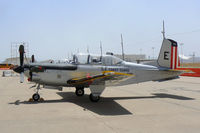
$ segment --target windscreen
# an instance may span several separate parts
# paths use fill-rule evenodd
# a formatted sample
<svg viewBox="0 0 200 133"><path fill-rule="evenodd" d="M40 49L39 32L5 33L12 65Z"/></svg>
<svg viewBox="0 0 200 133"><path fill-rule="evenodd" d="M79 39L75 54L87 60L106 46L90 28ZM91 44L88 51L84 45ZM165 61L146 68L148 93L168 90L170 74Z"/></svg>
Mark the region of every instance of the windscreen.
<svg viewBox="0 0 200 133"><path fill-rule="evenodd" d="M99 55L83 54L76 54L78 55L74 55L74 59L73 59L76 64L85 64L98 65L102 64L103 65L109 66L112 65L110 66L115 65L122 65L120 64L124 61L122 60L121 59L111 55L102 55L104 56Z"/></svg>
<svg viewBox="0 0 200 133"><path fill-rule="evenodd" d="M105 55L107 56L103 56L102 59L102 63L105 65L122 65L120 64L124 61L122 60L121 59L111 55Z"/></svg>

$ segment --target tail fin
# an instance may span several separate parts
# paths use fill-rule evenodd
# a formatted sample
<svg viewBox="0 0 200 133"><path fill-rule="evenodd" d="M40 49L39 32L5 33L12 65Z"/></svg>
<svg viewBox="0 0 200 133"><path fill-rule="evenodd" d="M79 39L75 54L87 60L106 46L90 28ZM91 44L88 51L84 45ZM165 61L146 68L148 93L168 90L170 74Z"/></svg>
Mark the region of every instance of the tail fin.
<svg viewBox="0 0 200 133"><path fill-rule="evenodd" d="M175 69L177 68L179 63L178 52L178 46L176 41L169 39L164 39L162 45L158 59L158 62L159 66L171 69Z"/></svg>

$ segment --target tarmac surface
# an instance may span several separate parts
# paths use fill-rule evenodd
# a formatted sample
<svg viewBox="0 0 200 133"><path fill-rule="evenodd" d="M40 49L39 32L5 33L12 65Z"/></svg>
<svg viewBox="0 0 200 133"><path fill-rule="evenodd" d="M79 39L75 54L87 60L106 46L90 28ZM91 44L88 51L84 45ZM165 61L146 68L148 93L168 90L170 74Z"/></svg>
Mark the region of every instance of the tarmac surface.
<svg viewBox="0 0 200 133"><path fill-rule="evenodd" d="M86 94L82 97L77 97L74 92L75 88L64 88L63 91L44 89L40 90L40 94L46 101L35 103L37 102L27 102L34 92L35 88L29 89L29 88L34 85L27 82L23 83L24 84L19 83L19 77L1 77L3 71L0 71L0 133L34 133L39 132L46 133L44 132L53 133L100 133L104 132L107 133L154 133L200 133L200 78L186 77L182 77L179 79L163 82L147 82L143 83L118 87L107 87L103 93L102 97L98 103L94 103L90 102L89 97L90 91L86 87L85 92Z"/></svg>

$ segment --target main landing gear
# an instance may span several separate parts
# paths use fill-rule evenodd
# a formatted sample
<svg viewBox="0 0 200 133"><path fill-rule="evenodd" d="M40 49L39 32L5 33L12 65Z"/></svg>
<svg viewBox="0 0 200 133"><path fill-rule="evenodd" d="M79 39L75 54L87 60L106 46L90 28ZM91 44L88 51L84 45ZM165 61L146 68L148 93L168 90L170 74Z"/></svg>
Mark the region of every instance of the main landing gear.
<svg viewBox="0 0 200 133"><path fill-rule="evenodd" d="M105 85L103 82L102 84L96 85L90 85L90 89L91 93L89 97L92 102L98 102L100 100L100 96L104 90L105 89Z"/></svg>
<svg viewBox="0 0 200 133"><path fill-rule="evenodd" d="M76 94L78 96L83 96L84 94L84 87L76 87L75 95Z"/></svg>
<svg viewBox="0 0 200 133"><path fill-rule="evenodd" d="M100 100L100 96L98 95L96 96L91 93L89 97L92 102L98 102Z"/></svg>
<svg viewBox="0 0 200 133"><path fill-rule="evenodd" d="M100 99L100 95L99 94L95 94L91 93L89 96L89 99L93 102L98 102ZM76 87L76 89L75 94L80 97L81 96L85 95L84 94L84 87Z"/></svg>

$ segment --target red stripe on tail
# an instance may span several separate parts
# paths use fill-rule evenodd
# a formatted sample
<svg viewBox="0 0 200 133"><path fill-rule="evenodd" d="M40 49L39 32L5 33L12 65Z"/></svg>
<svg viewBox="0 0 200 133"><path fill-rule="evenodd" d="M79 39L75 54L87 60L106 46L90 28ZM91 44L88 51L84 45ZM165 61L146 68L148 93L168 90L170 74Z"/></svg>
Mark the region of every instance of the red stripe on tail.
<svg viewBox="0 0 200 133"><path fill-rule="evenodd" d="M177 47L175 47L175 64L174 69L178 68L177 67Z"/></svg>
<svg viewBox="0 0 200 133"><path fill-rule="evenodd" d="M173 46L171 46L171 70L173 66Z"/></svg>

